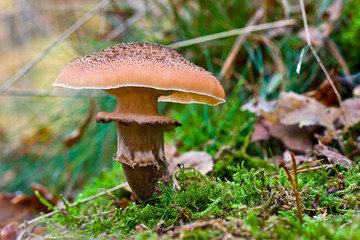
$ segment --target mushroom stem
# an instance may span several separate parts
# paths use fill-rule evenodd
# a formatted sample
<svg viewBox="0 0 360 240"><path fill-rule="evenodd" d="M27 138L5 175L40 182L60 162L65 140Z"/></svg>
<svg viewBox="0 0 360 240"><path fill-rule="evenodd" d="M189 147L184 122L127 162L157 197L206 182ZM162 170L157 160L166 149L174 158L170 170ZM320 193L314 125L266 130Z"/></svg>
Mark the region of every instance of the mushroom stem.
<svg viewBox="0 0 360 240"><path fill-rule="evenodd" d="M117 153L114 157L114 160L121 162L127 180L137 199L141 202L150 198L152 198L154 193L161 194L161 189L158 185L159 180L167 186L172 179L172 176L168 169L168 164L165 159L163 134L166 129L166 126L158 124L152 126L148 124L141 125L137 123L134 123L127 125L116 123L118 134L118 148Z"/></svg>
<svg viewBox="0 0 360 240"><path fill-rule="evenodd" d="M168 169L168 164L166 161L164 151L164 141L163 136L165 131L173 131L176 127L182 125L174 119L162 116L158 112L157 100L160 95L169 95L172 91L165 91L141 87L120 87L122 88L108 89L106 91L117 98L118 104L116 111L112 113L106 112L100 112L97 116L97 122L107 123L112 121L116 124L118 136L118 148L114 160L122 163L123 169L127 180L137 199L141 202L153 197L154 193L161 194L161 189L158 184L159 180L167 186L172 179L172 176Z"/></svg>

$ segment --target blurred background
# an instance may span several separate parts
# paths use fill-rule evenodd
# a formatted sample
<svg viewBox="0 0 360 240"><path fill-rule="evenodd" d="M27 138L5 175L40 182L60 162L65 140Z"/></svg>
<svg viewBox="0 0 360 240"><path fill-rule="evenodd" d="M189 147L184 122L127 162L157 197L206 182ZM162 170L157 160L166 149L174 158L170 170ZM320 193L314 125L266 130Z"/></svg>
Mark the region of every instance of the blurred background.
<svg viewBox="0 0 360 240"><path fill-rule="evenodd" d="M227 103L220 106L189 105L160 103L161 114L173 117L184 125L175 132L165 135L166 141L177 146L181 151L204 150L215 156L225 145L240 150L245 154L268 159L267 146L249 142L255 121L255 116L241 110L242 105L253 99L261 98L269 100L276 98L281 91L294 91L300 93L317 87L325 77L306 45L299 2L294 0L259 0L255 1L223 0L40 0L0 0L0 192L30 192L31 183L38 183L55 193L77 192L93 177L116 164L111 158L116 149L116 132L113 124L95 124L95 116L98 111L112 111L115 107L115 100L101 91L85 90L55 89L50 86L65 64L74 58L95 52L121 42L146 41L172 46L184 56L214 74L221 82L227 92ZM360 2L356 0L306 0L305 4L311 35L311 41L329 71L337 63L339 77L359 72L360 59L357 55L360 51ZM235 29L262 25L260 30L247 34ZM304 54L299 75L296 71L302 50Z"/></svg>

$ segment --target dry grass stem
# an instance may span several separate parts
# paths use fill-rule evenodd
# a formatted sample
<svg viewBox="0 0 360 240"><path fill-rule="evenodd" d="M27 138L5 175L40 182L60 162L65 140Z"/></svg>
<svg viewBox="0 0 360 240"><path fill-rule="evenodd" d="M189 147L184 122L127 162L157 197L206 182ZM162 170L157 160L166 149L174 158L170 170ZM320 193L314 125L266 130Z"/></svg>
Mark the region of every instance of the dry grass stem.
<svg viewBox="0 0 360 240"><path fill-rule="evenodd" d="M326 43L329 48L329 49L331 53L340 65L342 69L345 74L345 76L350 76L351 74L349 69L345 60L341 54L337 46L333 40L329 38L330 39L326 39Z"/></svg>
<svg viewBox="0 0 360 240"><path fill-rule="evenodd" d="M133 25L138 21L144 17L148 11L148 9L142 9L138 11L137 12L137 13L132 16L128 19L127 18L126 24L122 25L120 25L114 29L108 34L103 38L103 40L109 42L120 35L121 34L127 29Z"/></svg>
<svg viewBox="0 0 360 240"><path fill-rule="evenodd" d="M124 188L128 186L128 183L126 182L124 183L119 185L107 190L108 191L103 191L97 194L81 200L75 203L69 204L69 207L73 207L78 205L92 200L99 197L107 194L114 191ZM46 218L61 212L65 209L62 208L61 209L45 214L41 216L25 222L27 223L25 224L31 224L36 222L44 218ZM19 225L18 229L19 228L24 226L24 222L23 224Z"/></svg>
<svg viewBox="0 0 360 240"><path fill-rule="evenodd" d="M272 54L272 58L273 58L275 62L279 72L281 75L281 86L282 90L285 90L286 88L285 84L286 72L286 68L284 63L282 59L280 50L267 36L263 35L252 35L254 36L249 36L249 39L254 40L261 41L268 46Z"/></svg>
<svg viewBox="0 0 360 240"><path fill-rule="evenodd" d="M274 28L283 27L294 25L296 24L296 20L294 19L285 19L287 20L282 20L274 22L256 25L227 31L213 34L196 38L175 43L168 45L168 46L173 48L175 49L207 42L224 38L238 35L248 33L259 31L266 30Z"/></svg>
<svg viewBox="0 0 360 240"><path fill-rule="evenodd" d="M227 86L228 84L232 74L232 70L234 66L234 62L238 54L241 47L250 33L249 32L238 36L235 41L227 57L219 75L218 78L220 81L224 80L226 84ZM255 13L249 20L246 25L246 27L252 26L254 25L260 20L264 13L264 9L262 8L258 8L258 9Z"/></svg>
<svg viewBox="0 0 360 240"><path fill-rule="evenodd" d="M346 116L351 122L351 118L348 115L344 109L342 105L342 98L329 74L315 50L311 43L309 30L307 22L307 18L305 10L304 2L303 0L299 0L304 26L306 36L307 44L322 70L330 84L337 98L340 107L345 117ZM340 137L337 138L338 142L342 151L345 152L345 149L344 145L340 139Z"/></svg>

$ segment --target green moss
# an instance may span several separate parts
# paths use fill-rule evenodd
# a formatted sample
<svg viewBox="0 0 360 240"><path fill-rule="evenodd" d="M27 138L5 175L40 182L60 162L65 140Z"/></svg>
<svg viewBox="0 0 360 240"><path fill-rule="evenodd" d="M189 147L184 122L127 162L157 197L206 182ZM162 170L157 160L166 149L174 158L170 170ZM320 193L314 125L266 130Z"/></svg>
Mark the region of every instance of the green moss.
<svg viewBox="0 0 360 240"><path fill-rule="evenodd" d="M233 173L233 181L225 181L206 176L191 168L182 168L175 176L178 183L178 189L166 188L162 185L164 195L154 198L151 202L140 204L131 204L124 210L115 207L108 198L100 198L91 202L69 210L66 215L59 215L51 219L82 236L96 236L104 232L126 238L135 231L138 225L151 231L136 236L136 238L153 237L160 225L162 229L178 228L180 236L197 239L205 239L210 236L215 237L226 233L225 229L211 228L195 228L191 231L187 228L182 229L181 226L198 221L211 221L211 219L221 219L226 222L230 219L244 219L243 226L249 234L255 238L262 239L271 236L277 236L281 238L298 237L305 239L340 239L347 234L353 235L359 231L352 228L352 223L339 232L334 230L351 221L357 222L353 212L358 208L360 175L359 166L349 171L341 171L344 176L345 189L332 194L327 194L327 190L337 184L339 168L299 174L299 191L301 195L301 207L305 216L303 226L299 223L291 186L283 169L279 170L275 177L271 172L262 168L254 169L246 169L243 162L242 166L228 167ZM110 177L103 177L104 184L118 184ZM318 208L323 210L313 211L313 203L319 194ZM112 174L119 170L115 168L107 174ZM113 195L120 197L119 193ZM168 231L163 230L164 234Z"/></svg>

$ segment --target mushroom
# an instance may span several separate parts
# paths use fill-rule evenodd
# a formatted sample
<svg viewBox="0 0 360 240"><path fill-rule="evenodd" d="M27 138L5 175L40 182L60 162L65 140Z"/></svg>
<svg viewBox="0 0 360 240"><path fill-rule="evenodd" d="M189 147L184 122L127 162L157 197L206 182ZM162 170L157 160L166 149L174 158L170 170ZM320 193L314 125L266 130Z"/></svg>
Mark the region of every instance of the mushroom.
<svg viewBox="0 0 360 240"><path fill-rule="evenodd" d="M165 159L163 138L164 132L173 131L176 127L181 125L177 120L162 116L158 112L158 101L185 103L198 103L216 105L225 102L225 93L217 79L209 72L185 59L173 49L157 44L142 42L119 44L101 51L90 56L81 57L73 60L65 66L52 86L79 89L102 89L117 98L117 109L113 112L99 112L96 118L97 123L108 123L113 121L116 125L118 135L117 152L113 159L121 163L127 180L137 199L141 202L153 197L154 193L161 194L161 189L157 183L162 181L167 187L172 180L172 176L168 169L168 164Z"/></svg>

